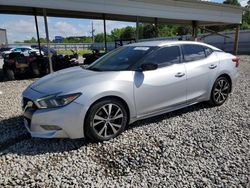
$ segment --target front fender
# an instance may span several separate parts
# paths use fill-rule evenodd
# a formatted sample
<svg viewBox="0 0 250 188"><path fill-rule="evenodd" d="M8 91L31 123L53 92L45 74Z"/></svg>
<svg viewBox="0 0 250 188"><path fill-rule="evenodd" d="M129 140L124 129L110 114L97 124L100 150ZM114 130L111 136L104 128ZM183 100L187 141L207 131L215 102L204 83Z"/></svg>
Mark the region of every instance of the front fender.
<svg viewBox="0 0 250 188"><path fill-rule="evenodd" d="M107 97L116 97L120 98L125 101L129 109L130 114L130 118L132 119L137 116L136 115L136 110L134 102L133 86L133 82L129 82L121 83L119 80L119 83L113 83L114 81L113 82L109 82L92 85L89 87L84 88L82 94L79 98L77 98L75 102L76 102L83 105L85 109L86 113L87 112L91 105L102 98Z"/></svg>

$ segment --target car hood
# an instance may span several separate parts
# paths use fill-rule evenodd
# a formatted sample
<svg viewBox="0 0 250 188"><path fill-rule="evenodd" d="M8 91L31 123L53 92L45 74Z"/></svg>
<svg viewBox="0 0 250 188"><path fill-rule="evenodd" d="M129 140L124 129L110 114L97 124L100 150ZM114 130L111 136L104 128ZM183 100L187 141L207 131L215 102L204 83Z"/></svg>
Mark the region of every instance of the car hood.
<svg viewBox="0 0 250 188"><path fill-rule="evenodd" d="M82 68L83 67L77 66L79 67L75 67L62 70L48 75L38 80L29 86L32 88L32 89L41 93L49 95L50 94L62 93L81 92L82 88L90 84L104 82L102 81L109 80L115 76L116 72L99 72L87 70Z"/></svg>

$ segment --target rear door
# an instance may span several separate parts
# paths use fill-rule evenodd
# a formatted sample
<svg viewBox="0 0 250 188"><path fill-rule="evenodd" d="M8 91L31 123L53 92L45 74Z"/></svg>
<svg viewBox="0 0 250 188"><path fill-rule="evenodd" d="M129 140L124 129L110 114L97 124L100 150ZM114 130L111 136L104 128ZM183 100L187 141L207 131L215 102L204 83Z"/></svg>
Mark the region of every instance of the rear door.
<svg viewBox="0 0 250 188"><path fill-rule="evenodd" d="M181 55L179 46L170 46L166 47L163 47L154 52L144 59L141 63L158 63L158 69L150 71L142 71L144 72L137 71L135 72L134 81L134 92L137 115L141 117L161 112L161 111L170 110L175 108L179 105L182 105L186 103L186 73L184 64L181 61Z"/></svg>
<svg viewBox="0 0 250 188"><path fill-rule="evenodd" d="M184 44L186 45L182 45L182 48L185 65L187 73L187 102L190 103L198 101L201 101L208 98L210 95L211 84L213 83L217 73L218 61L218 59L215 53L213 53L213 50L208 47L202 45L194 44Z"/></svg>

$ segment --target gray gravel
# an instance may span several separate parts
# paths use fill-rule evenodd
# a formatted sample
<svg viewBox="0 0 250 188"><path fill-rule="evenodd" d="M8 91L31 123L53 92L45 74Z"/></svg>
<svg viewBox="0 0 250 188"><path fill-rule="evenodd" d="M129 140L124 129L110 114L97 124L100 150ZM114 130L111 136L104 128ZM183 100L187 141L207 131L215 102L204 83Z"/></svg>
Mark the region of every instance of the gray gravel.
<svg viewBox="0 0 250 188"><path fill-rule="evenodd" d="M62 139L50 139L52 140L30 138L22 123L20 104L20 93L34 80L26 80L0 83L0 91L4 92L0 96L0 187L22 186L35 187L74 187L78 186L95 187L201 187L250 187L250 60L250 56L241 56L241 62L240 69L241 75L236 89L227 102L222 107L210 108L204 104L200 104L160 116L135 123L119 137L110 141L102 143L90 143L83 139L76 140Z"/></svg>

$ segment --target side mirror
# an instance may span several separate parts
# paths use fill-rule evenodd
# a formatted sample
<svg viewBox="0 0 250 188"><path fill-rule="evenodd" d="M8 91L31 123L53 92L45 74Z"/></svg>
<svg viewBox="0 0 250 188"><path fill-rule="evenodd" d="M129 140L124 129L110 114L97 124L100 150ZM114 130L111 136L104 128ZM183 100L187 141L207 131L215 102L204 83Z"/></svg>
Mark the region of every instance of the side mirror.
<svg viewBox="0 0 250 188"><path fill-rule="evenodd" d="M145 71L156 70L158 67L158 65L154 63L145 63L141 65L140 69L141 71Z"/></svg>

